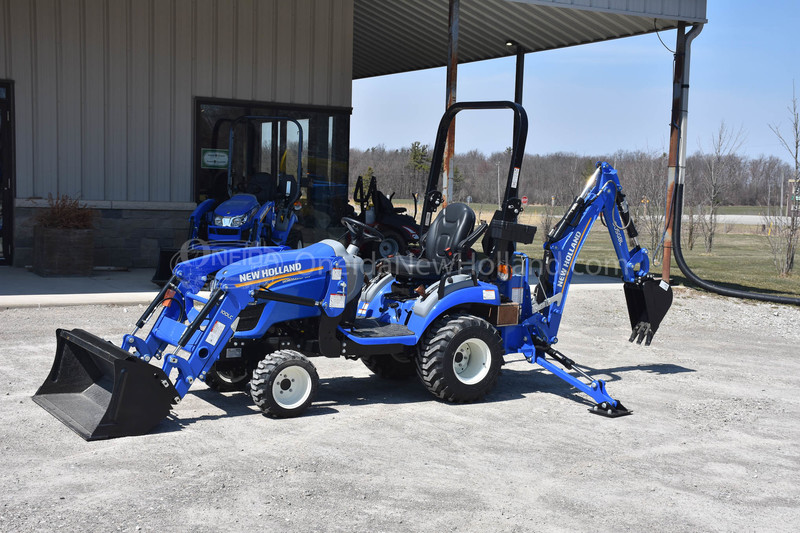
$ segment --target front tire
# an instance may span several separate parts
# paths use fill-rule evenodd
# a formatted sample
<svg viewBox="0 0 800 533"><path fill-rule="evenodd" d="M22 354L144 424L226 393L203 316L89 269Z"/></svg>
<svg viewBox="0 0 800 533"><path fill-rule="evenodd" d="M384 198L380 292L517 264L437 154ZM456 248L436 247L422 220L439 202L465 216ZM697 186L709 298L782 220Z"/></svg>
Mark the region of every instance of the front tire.
<svg viewBox="0 0 800 533"><path fill-rule="evenodd" d="M206 374L205 383L209 388L218 392L230 392L246 390L251 379L252 375L252 370L243 360L234 365L226 365L222 368L218 368L219 360L209 370Z"/></svg>
<svg viewBox="0 0 800 533"><path fill-rule="evenodd" d="M300 416L312 403L319 385L319 377L313 364L304 356L296 351L288 350L280 350L267 355L260 363L254 371L250 386L251 395L255 403L266 415L277 418L286 418Z"/></svg>
<svg viewBox="0 0 800 533"><path fill-rule="evenodd" d="M429 391L437 397L447 401L461 403L473 402L482 398L492 390L496 383L503 361L504 352L502 338L494 327L485 320L468 314L456 314L439 318L424 335L417 361L417 373L422 382Z"/></svg>

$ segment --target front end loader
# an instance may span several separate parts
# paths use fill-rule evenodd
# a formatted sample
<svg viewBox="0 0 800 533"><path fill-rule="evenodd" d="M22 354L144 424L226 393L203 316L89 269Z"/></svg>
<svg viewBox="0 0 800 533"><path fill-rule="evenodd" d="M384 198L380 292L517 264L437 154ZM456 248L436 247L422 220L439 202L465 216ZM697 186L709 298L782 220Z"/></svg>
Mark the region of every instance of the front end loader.
<svg viewBox="0 0 800 533"><path fill-rule="evenodd" d="M516 221L522 209L518 188L528 122L523 107L511 102L476 102L451 105L440 122L423 213L424 244L419 256L399 255L380 261L376 275L367 281L359 249L369 241L380 242L384 237L373 227L348 217L341 220L349 230L348 247L330 238L297 251L274 246L227 250L177 264L172 276L118 347L83 330L57 330L58 349L52 370L33 399L86 440L145 434L153 429L200 379L214 390L248 389L255 404L269 417L298 417L312 404L320 379L310 357L321 356L360 360L374 373L387 378L418 376L424 387L441 400L458 403L477 401L490 393L497 383L505 353L519 353L592 398L594 412L612 417L630 413L606 391L605 383L586 374L573 361L553 348L576 259L591 225L603 212L623 269L634 339L650 341L672 300L670 287L649 277L647 252L638 246L616 173L607 163L600 164L580 196L545 241L545 267L532 290L527 256L516 251L516 243L532 243L536 228ZM489 223L477 221L471 207L456 202L447 206L433 219L442 197L436 188L447 131L456 114L464 109L506 109L514 112L515 133L503 204ZM472 247L483 238L484 254L477 254Z"/></svg>

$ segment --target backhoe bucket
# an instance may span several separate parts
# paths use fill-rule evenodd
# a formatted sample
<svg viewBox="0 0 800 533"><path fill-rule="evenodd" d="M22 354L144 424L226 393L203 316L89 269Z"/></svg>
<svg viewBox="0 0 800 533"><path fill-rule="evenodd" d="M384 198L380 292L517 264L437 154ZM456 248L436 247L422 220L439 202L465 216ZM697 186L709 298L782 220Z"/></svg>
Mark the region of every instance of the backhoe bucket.
<svg viewBox="0 0 800 533"><path fill-rule="evenodd" d="M146 434L169 414L171 407L179 396L163 370L141 360L107 341L80 329L68 330L57 329L57 352L50 374L33 397L34 401L86 440L95 440Z"/></svg>
<svg viewBox="0 0 800 533"><path fill-rule="evenodd" d="M628 341L632 342L635 340L640 345L644 339L645 345L649 346L660 324L670 307L673 300L672 288L668 283L648 278L642 278L634 282L624 282L624 289L632 330L632 334Z"/></svg>

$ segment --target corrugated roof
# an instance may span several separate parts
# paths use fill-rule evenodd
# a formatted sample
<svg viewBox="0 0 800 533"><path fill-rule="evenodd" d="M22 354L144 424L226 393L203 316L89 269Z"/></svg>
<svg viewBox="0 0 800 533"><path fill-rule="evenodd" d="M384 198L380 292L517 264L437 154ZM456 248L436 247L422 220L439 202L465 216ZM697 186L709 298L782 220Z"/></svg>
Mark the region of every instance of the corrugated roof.
<svg viewBox="0 0 800 533"><path fill-rule="evenodd" d="M458 63L464 63L513 55L515 51L504 45L510 39L518 43L528 51L534 52L636 35L675 28L681 20L688 23L706 22L706 0L460 0ZM446 66L448 38L448 0L354 0L353 79Z"/></svg>

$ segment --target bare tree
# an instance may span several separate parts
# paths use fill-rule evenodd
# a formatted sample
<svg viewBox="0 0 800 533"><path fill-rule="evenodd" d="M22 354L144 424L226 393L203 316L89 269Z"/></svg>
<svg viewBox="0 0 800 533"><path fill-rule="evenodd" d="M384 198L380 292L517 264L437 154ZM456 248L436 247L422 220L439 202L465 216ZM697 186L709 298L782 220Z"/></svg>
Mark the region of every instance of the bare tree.
<svg viewBox="0 0 800 533"><path fill-rule="evenodd" d="M667 157L664 153L638 151L634 152L620 152L614 155L619 170L623 177L628 202L642 235L647 237L649 244L648 248L655 263L660 260L662 253L660 245L664 230L665 216L665 198L666 194L663 176L666 172Z"/></svg>
<svg viewBox="0 0 800 533"><path fill-rule="evenodd" d="M735 154L743 144L743 136L741 128L734 132L727 127L723 120L718 130L711 139L712 152L708 154L702 154L703 168L701 175L704 209L700 217L700 226L703 234L706 253L712 250L717 227L718 212L733 181L731 176L736 170L741 168L741 161Z"/></svg>
<svg viewBox="0 0 800 533"><path fill-rule="evenodd" d="M800 111L794 85L791 103L787 108L790 115L790 131L788 135L784 135L778 125L770 125L770 129L774 132L783 147L787 150L794 163L794 176L792 184L788 208L789 212L787 217L777 216L768 216L766 221L769 225L768 240L772 253L775 266L779 274L784 275L790 274L793 268L795 255L800 235L800 213L798 209L797 197L800 193L800 139Z"/></svg>

